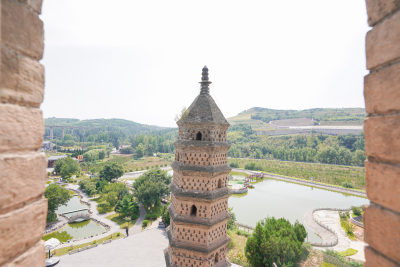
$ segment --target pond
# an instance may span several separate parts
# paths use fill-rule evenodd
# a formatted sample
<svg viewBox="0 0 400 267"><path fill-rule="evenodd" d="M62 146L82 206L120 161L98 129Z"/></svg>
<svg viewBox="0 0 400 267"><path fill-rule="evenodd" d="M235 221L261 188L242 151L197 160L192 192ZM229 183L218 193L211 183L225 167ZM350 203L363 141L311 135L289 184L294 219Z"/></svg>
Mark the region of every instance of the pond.
<svg viewBox="0 0 400 267"><path fill-rule="evenodd" d="M106 232L106 228L99 224L91 220L84 220L86 221L70 223L60 229L56 232L52 233L57 237L58 235L64 239L73 239L78 240L83 239L100 234ZM87 211L72 212L77 210L88 209L88 206L80 202L80 198L78 195L74 195L65 205L60 206L56 211L57 214L61 214L68 213L64 215L68 218L77 214L87 213Z"/></svg>
<svg viewBox="0 0 400 267"><path fill-rule="evenodd" d="M238 196L232 195L229 199L229 207L232 208L236 216L237 222L244 224L249 225L254 227L258 221L268 217L273 217L277 218L284 217L293 223L297 220L302 223L305 213L311 211L316 208L349 208L352 206L359 206L370 203L368 199L364 198L321 189L272 179L266 179L256 184L254 189L249 189L248 193L243 196ZM308 241L317 242L321 242L320 238L306 227L308 234Z"/></svg>
<svg viewBox="0 0 400 267"><path fill-rule="evenodd" d="M68 202L64 205L59 206L57 210L55 211L57 215L58 214L62 214L68 212L85 209L89 208L88 207L88 206L80 202L80 198L78 195L74 195L74 196L70 198Z"/></svg>
<svg viewBox="0 0 400 267"><path fill-rule="evenodd" d="M70 223L66 225L60 229L56 231L44 236L45 241L46 240L52 237L58 238L61 242L65 242L71 239L75 240L79 240L91 237L106 232L106 228L99 224L91 220L86 220L86 221Z"/></svg>

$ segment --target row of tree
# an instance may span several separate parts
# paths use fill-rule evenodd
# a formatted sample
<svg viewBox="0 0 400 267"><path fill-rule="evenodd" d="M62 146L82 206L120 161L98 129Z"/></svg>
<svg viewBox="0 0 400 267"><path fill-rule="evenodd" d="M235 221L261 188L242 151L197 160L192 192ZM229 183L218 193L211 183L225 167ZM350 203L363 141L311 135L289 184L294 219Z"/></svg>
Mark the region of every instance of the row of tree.
<svg viewBox="0 0 400 267"><path fill-rule="evenodd" d="M235 131L228 133L228 141L233 144L228 152L228 157L239 158L274 159L289 161L314 162L333 164L363 166L365 158L364 146L364 138L363 134L357 135L331 136L319 134L317 135L269 136L257 136L253 134L248 134L248 128L241 129L236 127Z"/></svg>

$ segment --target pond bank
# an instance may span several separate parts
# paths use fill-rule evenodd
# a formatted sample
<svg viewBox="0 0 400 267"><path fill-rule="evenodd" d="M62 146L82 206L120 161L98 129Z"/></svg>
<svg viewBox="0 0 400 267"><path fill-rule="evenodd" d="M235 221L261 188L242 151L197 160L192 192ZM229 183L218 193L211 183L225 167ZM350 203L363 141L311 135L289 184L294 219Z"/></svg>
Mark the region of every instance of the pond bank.
<svg viewBox="0 0 400 267"><path fill-rule="evenodd" d="M236 169L232 169L232 171L245 173L250 175L253 174L264 174L264 178L270 178L288 182L298 183L303 185L316 187L337 192L349 194L357 196L366 198L366 192L358 190L346 188L334 185L332 185L309 181L298 178L282 176L282 175L273 174L257 171L252 171L244 169L240 169L234 168Z"/></svg>

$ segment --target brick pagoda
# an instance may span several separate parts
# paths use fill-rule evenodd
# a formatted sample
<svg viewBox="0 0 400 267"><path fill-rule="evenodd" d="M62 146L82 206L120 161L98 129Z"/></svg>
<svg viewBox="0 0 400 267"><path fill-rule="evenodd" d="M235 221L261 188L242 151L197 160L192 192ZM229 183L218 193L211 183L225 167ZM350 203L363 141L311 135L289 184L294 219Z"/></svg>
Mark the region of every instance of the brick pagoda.
<svg viewBox="0 0 400 267"><path fill-rule="evenodd" d="M180 267L212 267L231 266L226 259L227 247L229 240L227 233L227 223L230 217L228 210L228 198L230 194L227 186L230 169L227 163L227 153L230 146L226 141L226 134L229 124L209 93L208 67L204 67L202 71L202 77L200 93L182 117L177 123L179 128L179 136L175 144L175 160L172 165L174 172L173 182L170 187L172 198L172 202L169 208L171 218L170 225L167 230L169 241L169 246L165 251L165 255L167 266Z"/></svg>

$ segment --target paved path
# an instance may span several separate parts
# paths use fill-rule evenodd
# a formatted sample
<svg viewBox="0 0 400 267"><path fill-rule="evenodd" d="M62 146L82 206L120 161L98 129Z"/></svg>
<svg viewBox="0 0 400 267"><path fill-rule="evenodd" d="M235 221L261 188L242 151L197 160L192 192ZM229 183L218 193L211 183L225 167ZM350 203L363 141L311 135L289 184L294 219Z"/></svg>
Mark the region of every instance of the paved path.
<svg viewBox="0 0 400 267"><path fill-rule="evenodd" d="M74 267L78 266L91 267L108 267L112 266L125 267L161 267L166 266L163 251L168 245L168 239L165 230L155 228L132 235L126 238L116 240L110 243L106 244L74 254L60 257L60 262L56 267Z"/></svg>
<svg viewBox="0 0 400 267"><path fill-rule="evenodd" d="M334 234L322 227L314 221L313 216L313 210L306 212L303 218L303 223L311 230L315 233L321 238L323 243L334 243L336 240L336 238Z"/></svg>
<svg viewBox="0 0 400 267"><path fill-rule="evenodd" d="M328 190L355 195L357 196L366 197L366 193L364 192L345 188L333 185L324 184L316 182L313 182L297 178L286 177L284 176L272 174L256 171L251 171L243 169L233 169L233 171L241 172L249 174L254 174L263 173L265 178L271 178L284 181L296 183L305 185L310 186L312 186Z"/></svg>
<svg viewBox="0 0 400 267"><path fill-rule="evenodd" d="M129 233L135 234L141 232L142 230L142 223L145 218L146 214L146 212L142 204L140 202L139 206L140 216L137 220L135 224L129 231Z"/></svg>
<svg viewBox="0 0 400 267"><path fill-rule="evenodd" d="M331 229L337 234L338 238L338 244L333 247L328 248L337 251L343 251L349 249L347 248L352 248L358 250L356 254L350 257L350 258L361 261L365 261L364 251L364 247L366 244L362 241L354 241L349 239L340 224L340 219L338 211L326 210L319 210L314 213L314 216L318 221L327 226ZM316 248L319 249L324 249L322 248Z"/></svg>

